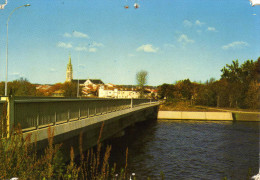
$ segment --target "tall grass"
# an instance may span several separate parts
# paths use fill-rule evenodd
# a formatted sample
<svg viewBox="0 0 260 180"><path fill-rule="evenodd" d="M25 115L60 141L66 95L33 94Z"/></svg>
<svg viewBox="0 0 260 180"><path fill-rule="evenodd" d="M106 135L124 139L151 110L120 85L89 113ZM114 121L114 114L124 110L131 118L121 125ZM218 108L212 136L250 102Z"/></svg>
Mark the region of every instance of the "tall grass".
<svg viewBox="0 0 260 180"><path fill-rule="evenodd" d="M31 140L31 135L29 135L24 138L22 133L21 128L18 128L10 134L10 138L2 138L0 142L0 179L7 179L13 177L18 177L21 179L26 179L49 178L53 177L55 169L54 160L57 159L57 153L61 145L53 145L53 139L54 131L49 128L48 131L48 145L45 150L44 154L40 156L37 156L37 141L35 138L33 143Z"/></svg>
<svg viewBox="0 0 260 180"><path fill-rule="evenodd" d="M20 127L16 128L10 135L10 138L1 138L0 145L0 179L9 179L13 177L17 177L20 179L73 179L100 180L115 179L120 180L129 179L126 169L127 169L127 160L128 148L126 152L126 162L125 169L122 169L119 174L116 174L116 163L111 169L109 166L109 158L112 147L107 145L104 155L101 156L101 148L102 150L101 140L104 124L102 124L95 152L93 148L84 153L82 146L83 139L81 134L79 138L79 148L80 154L79 156L80 160L77 164L75 160L74 148L71 146L70 155L70 162L65 165L60 149L62 145L61 144L53 145L54 130L50 127L48 129L48 144L42 155L37 154L37 140L35 137L33 141L31 135L24 137Z"/></svg>

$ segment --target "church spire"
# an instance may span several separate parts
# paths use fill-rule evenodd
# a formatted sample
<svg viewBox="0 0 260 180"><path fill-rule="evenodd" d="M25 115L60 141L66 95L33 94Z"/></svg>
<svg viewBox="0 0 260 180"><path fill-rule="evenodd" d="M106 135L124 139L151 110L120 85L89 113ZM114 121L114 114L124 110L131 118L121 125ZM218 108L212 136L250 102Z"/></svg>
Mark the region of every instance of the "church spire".
<svg viewBox="0 0 260 180"><path fill-rule="evenodd" d="M71 54L69 52L69 65L71 65Z"/></svg>
<svg viewBox="0 0 260 180"><path fill-rule="evenodd" d="M73 79L73 70L71 62L71 56L69 53L69 63L67 64L66 77L66 82L71 82Z"/></svg>

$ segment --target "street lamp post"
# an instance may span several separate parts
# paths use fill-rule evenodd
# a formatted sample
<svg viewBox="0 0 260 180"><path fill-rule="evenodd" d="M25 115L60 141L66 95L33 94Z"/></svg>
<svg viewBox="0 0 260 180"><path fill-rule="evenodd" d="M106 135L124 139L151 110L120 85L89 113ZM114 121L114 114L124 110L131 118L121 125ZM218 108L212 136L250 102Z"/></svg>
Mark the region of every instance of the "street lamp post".
<svg viewBox="0 0 260 180"><path fill-rule="evenodd" d="M11 16L14 12L15 11L20 8L23 7L27 7L31 5L29 4L25 4L27 5L23 5L16 8L12 11L8 17L7 24L6 23L7 27L7 32L6 47L6 73L5 88L5 96L7 96L7 88L8 74L8 24Z"/></svg>

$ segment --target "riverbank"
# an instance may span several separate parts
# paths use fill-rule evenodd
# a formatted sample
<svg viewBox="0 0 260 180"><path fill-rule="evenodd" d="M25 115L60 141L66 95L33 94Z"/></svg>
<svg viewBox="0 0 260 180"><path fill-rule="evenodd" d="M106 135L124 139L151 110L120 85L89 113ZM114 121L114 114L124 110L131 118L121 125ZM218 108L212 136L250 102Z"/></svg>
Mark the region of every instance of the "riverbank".
<svg viewBox="0 0 260 180"><path fill-rule="evenodd" d="M180 101L182 102L165 103L161 104L159 108L159 111L182 111L199 112L224 112L221 110L215 109L211 109L207 107L201 106L196 106L190 105L190 102L184 102Z"/></svg>
<svg viewBox="0 0 260 180"><path fill-rule="evenodd" d="M180 120L203 120L222 121L245 121L260 122L260 113L255 113L249 112L251 113L245 112L206 112L178 111L159 111L158 114L158 119Z"/></svg>
<svg viewBox="0 0 260 180"><path fill-rule="evenodd" d="M260 111L260 109L249 109L231 108L213 107L202 106L198 105L190 105L190 102L186 101L187 102L166 102L161 104L159 108L160 111L182 111L207 112L236 112L253 113L259 113Z"/></svg>
<svg viewBox="0 0 260 180"><path fill-rule="evenodd" d="M225 108L210 107L202 106L193 106L188 103L190 102L176 102L172 103L165 103L161 104L159 108L158 119L183 120L207 120L234 121L260 121L260 112L256 110L245 109Z"/></svg>

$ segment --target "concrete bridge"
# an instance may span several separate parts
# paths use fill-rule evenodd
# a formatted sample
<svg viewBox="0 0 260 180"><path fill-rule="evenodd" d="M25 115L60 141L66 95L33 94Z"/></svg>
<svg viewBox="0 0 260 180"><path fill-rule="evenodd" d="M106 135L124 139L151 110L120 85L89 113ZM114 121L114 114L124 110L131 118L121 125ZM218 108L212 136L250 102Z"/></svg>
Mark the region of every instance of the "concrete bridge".
<svg viewBox="0 0 260 180"><path fill-rule="evenodd" d="M124 129L135 124L136 123L151 119L156 119L157 117L159 103L157 101L148 99L79 99L51 98L26 98L18 97L12 98L2 97L0 103L0 111L7 115L6 122L6 126L7 136L9 136L12 128L20 125L25 136L31 133L32 137L37 136L37 145L40 149L45 146L48 138L47 130L49 126L54 129L54 142L57 143L66 142L66 146L76 145L75 142L81 132L83 135L83 144L84 150L95 145L96 145L102 123L104 122L104 126L102 136L102 140L108 139L112 137L124 134ZM3 120L1 128L3 129Z"/></svg>

